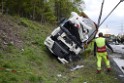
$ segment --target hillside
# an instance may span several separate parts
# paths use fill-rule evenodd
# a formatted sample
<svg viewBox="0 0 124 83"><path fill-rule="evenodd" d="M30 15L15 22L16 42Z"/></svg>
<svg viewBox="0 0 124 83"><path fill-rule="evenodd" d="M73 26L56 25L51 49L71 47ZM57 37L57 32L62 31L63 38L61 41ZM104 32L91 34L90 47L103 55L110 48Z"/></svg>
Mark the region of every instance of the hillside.
<svg viewBox="0 0 124 83"><path fill-rule="evenodd" d="M115 73L114 70L108 74L108 73L105 72L105 66L103 65L104 66L103 71L101 74L97 75L96 72L96 58L91 55L87 53L91 51L85 52L85 57L83 53L81 55L82 60L75 63L73 63L64 65L58 62L54 56L46 49L43 43L47 35L49 35L52 30L53 30L53 26L52 26L48 24L41 24L37 22L29 20L25 18L21 18L16 16L8 16L4 15L4 16L0 14L0 83L120 83L119 79L117 78ZM74 65L72 64L83 64L84 66L83 68L75 71L70 71L70 67Z"/></svg>

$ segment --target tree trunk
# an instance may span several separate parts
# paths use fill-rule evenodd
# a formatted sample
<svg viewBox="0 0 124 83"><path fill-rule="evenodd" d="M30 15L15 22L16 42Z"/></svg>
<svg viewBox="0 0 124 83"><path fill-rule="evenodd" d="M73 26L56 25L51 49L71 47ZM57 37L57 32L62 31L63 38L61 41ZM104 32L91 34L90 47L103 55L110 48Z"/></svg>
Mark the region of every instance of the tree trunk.
<svg viewBox="0 0 124 83"><path fill-rule="evenodd" d="M33 9L33 20L35 20L35 6L36 6L34 2Z"/></svg>
<svg viewBox="0 0 124 83"><path fill-rule="evenodd" d="M3 0L2 1L2 15L4 11L4 4Z"/></svg>

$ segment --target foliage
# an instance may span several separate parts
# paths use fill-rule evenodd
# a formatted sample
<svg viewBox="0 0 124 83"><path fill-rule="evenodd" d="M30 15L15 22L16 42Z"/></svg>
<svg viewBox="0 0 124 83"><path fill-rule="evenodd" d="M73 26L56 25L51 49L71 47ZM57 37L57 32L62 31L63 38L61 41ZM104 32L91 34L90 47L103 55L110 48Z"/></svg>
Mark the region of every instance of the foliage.
<svg viewBox="0 0 124 83"><path fill-rule="evenodd" d="M14 15L18 15L24 17L26 17L33 20L41 21L43 23L47 23L45 22L53 24L57 22L55 21L59 21L62 17L67 17L69 16L71 11L74 11L79 12L78 8L75 5L75 3L81 2L83 0L72 0L74 1L70 0L18 0L20 1L16 0L1 0L0 2L0 6L2 13L10 14Z"/></svg>
<svg viewBox="0 0 124 83"><path fill-rule="evenodd" d="M3 42L4 41L0 38L0 83L87 83L120 83L119 79L117 78L115 73L114 70L112 72L108 73L106 73L105 69L105 65L103 65L103 70L101 74L97 75L96 72L96 59L91 53L87 58L83 57L84 55L81 56L81 61L78 62L84 65L84 67L83 68L72 72L69 68L73 66L73 62L71 66L71 64L64 65L59 63L55 57L45 48L44 44L43 44L45 39L47 36L52 30L51 26L47 24L48 25L39 24L38 22L29 20L25 18L15 17L12 18L6 17L6 20L4 19L5 22L9 24L5 24L2 20L1 22L6 26L7 25L11 24L7 30L5 26L4 28L4 31L7 31L10 27L12 30L12 31L16 30L15 34L17 34L19 38L20 36L23 43L23 44L21 48L19 48L12 44L10 44L4 45L8 47L5 50L1 45ZM91 52L92 43L91 45L90 43L88 47L89 51L86 52ZM11 20L8 22L5 21ZM0 27L1 31L3 30ZM75 64L78 64L76 61ZM19 26L19 30L18 28Z"/></svg>

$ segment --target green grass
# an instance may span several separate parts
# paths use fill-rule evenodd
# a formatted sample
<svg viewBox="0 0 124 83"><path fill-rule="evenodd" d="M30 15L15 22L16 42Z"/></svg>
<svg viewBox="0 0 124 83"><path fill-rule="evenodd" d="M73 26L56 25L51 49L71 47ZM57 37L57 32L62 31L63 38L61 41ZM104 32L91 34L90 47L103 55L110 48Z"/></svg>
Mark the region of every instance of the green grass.
<svg viewBox="0 0 124 83"><path fill-rule="evenodd" d="M15 30L17 26L20 29L16 31L20 37L22 41L22 43L20 47L19 48L16 46L12 44L8 44L5 48L2 48L2 44L0 44L0 76L0 83L86 83L120 83L119 80L120 79L116 79L116 75L114 71L114 70L110 73L106 73L104 63L103 66L103 70L101 74L96 74L96 59L97 58L93 57L92 53L90 54L92 48L89 48L92 46L89 46L87 50L82 54L81 55L82 60L79 61L74 64L83 64L84 66L83 68L72 72L71 73L70 68L73 64L74 63L64 65L58 62L54 56L45 48L44 43L43 43L47 35L49 35L51 31L53 28L49 25L41 25L41 24L24 18L14 17L15 18L10 18L11 21L12 19L14 23L12 23ZM1 39L0 38L0 43L4 42ZM57 75L61 75L60 77ZM3 69L1 69L1 68L5 68Z"/></svg>

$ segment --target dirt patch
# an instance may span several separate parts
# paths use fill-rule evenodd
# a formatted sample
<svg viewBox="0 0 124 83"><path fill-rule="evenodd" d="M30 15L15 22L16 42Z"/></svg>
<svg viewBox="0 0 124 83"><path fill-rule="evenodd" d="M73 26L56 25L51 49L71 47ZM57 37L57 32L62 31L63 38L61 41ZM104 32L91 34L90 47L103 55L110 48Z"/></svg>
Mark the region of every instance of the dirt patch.
<svg viewBox="0 0 124 83"><path fill-rule="evenodd" d="M19 35L19 29L20 27L14 22L13 22L12 18L11 18L8 16L6 16L0 15L0 45L3 49L4 48L9 44L11 44L17 47L21 48L23 44L23 43L20 36Z"/></svg>

